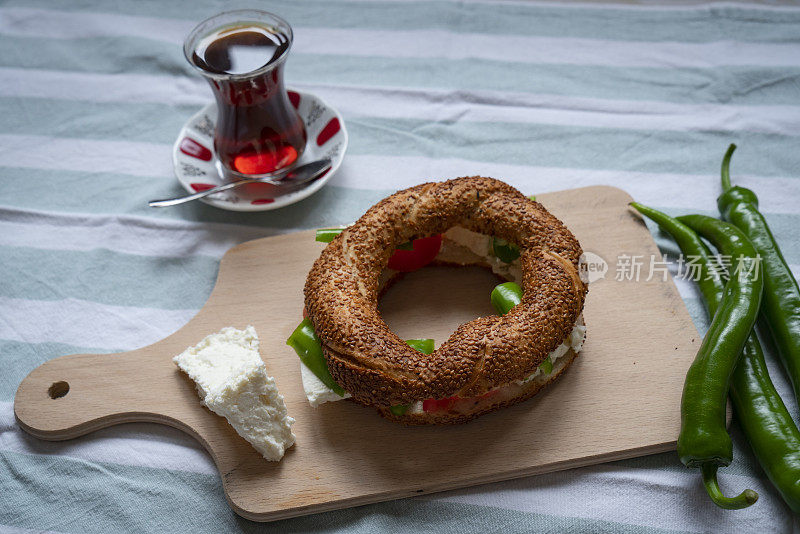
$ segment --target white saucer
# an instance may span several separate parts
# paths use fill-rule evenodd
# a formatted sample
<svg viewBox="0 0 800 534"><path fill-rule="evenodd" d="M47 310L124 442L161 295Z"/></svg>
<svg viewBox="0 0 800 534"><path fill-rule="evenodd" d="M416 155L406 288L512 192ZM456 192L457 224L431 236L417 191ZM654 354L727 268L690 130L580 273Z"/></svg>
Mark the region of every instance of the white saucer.
<svg viewBox="0 0 800 534"><path fill-rule="evenodd" d="M341 164L348 142L348 138L343 119L339 113L314 94L289 89L288 93L290 100L297 110L306 127L307 144L297 163L301 164L325 157L332 158L332 167L324 176L296 190L281 192L278 187L267 184L250 184L203 198L203 202L221 209L246 212L273 210L299 201L318 191L334 174ZM192 193L226 183L218 171L213 139L217 114L216 103L211 102L188 120L183 127L173 147L173 163L176 176L187 192Z"/></svg>

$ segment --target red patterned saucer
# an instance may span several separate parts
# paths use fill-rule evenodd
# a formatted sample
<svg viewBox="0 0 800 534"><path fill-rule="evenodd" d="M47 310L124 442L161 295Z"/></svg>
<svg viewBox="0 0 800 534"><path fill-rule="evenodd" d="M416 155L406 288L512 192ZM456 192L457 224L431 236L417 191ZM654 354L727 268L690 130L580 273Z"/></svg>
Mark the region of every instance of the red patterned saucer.
<svg viewBox="0 0 800 534"><path fill-rule="evenodd" d="M308 141L302 154L296 163L301 164L325 157L332 158L332 167L324 176L296 190L285 192L280 188L267 184L250 184L206 197L200 200L217 208L238 211L264 211L278 208L300 201L320 189L334 174L341 164L348 142L348 138L343 119L339 113L314 94L289 89L288 97L297 110L306 127ZM176 176L183 187L191 193L211 188L226 182L218 172L213 140L217 112L215 103L210 103L188 120L182 129L173 147L173 163Z"/></svg>

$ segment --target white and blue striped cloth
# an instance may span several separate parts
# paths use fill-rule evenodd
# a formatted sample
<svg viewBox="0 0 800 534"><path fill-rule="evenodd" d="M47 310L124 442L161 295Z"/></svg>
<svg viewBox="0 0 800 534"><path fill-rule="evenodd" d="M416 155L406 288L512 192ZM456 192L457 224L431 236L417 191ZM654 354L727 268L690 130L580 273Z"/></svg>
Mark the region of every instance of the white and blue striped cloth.
<svg viewBox="0 0 800 534"><path fill-rule="evenodd" d="M715 212L719 164L730 141L740 146L733 160L733 180L754 190L790 265L800 268L800 9L734 3L663 7L656 6L436 0L282 0L241 3L195 1L4 0L0 6L0 528L9 532L236 531L372 533L379 530L437 532L798 532L800 525L770 486L734 422L735 462L720 475L727 492L756 488L762 499L746 511L720 511L705 497L698 473L689 471L670 453L260 525L237 517L226 504L217 472L200 445L174 429L144 423L111 428L69 442L53 443L33 439L18 428L13 417L13 394L23 377L42 362L65 353L127 351L161 339L180 327L205 303L214 282L220 257L233 245L253 238L352 221L374 202L397 189L431 179L481 174L502 178L529 194L595 184L611 184L627 190L638 200L673 213ZM145 201L182 193L171 169L171 146L183 122L212 96L182 56L181 42L196 22L221 10L250 6L276 12L291 22L297 39L286 70L290 85L318 94L344 114L351 142L342 169L317 195L285 209L257 214L230 213L195 203L161 211L148 208ZM689 282L678 286L701 332L707 323L697 292ZM795 400L773 358L772 375L796 417ZM658 237L664 252L677 252L669 240Z"/></svg>

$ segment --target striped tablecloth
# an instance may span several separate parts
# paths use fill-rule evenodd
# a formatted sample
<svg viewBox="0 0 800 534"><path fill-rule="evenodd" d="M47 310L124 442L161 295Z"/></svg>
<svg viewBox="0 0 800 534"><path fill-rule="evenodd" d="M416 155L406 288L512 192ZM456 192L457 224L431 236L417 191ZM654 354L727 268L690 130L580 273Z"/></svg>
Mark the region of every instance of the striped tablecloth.
<svg viewBox="0 0 800 534"><path fill-rule="evenodd" d="M286 209L256 214L230 213L197 203L160 211L148 208L145 201L181 193L171 169L171 145L185 120L211 98L209 89L182 58L181 41L196 22L218 11L243 6L205 0L166 2L8 0L0 3L0 508L0 530L86 532L149 531L253 531L374 532L380 530L444 532L593 531L646 532L682 531L759 532L798 531L798 524L766 479L734 422L735 462L720 475L728 493L752 486L762 499L745 511L721 512L705 497L698 474L684 469L670 453L261 525L238 518L227 506L215 468L197 443L175 430L145 423L111 428L69 442L49 443L28 437L15 425L12 404L17 385L28 372L50 358L70 353L124 351L156 341L179 328L203 305L213 285L220 257L230 247L248 239L351 221L373 203L396 189L426 180L480 174L502 178L529 194L601 183L625 188L637 199L672 213L715 212L720 160L729 142L740 144L733 161L734 181L758 191L762 206L790 264L800 263L800 9L729 3L674 7L439 0L334 0L250 2L250 6L278 12L295 26L296 42L286 70L290 85L321 95L345 116L351 142L342 169L319 194ZM696 290L690 283L678 284L701 332L707 324ZM773 362L773 376L795 416L798 412L784 376ZM676 252L669 240L659 237L663 251Z"/></svg>

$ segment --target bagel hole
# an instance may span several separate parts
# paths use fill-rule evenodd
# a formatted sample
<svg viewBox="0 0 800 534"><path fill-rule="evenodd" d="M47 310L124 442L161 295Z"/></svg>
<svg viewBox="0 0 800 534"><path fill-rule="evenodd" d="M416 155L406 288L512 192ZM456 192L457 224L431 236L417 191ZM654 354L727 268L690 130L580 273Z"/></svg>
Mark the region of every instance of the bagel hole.
<svg viewBox="0 0 800 534"><path fill-rule="evenodd" d="M446 266L430 266L404 275L389 287L379 301L379 312L388 326L402 339L418 339L433 338L437 348L452 335L458 326L479 317L496 314L489 299L492 289L503 280L488 270L477 266L456 267Z"/></svg>

